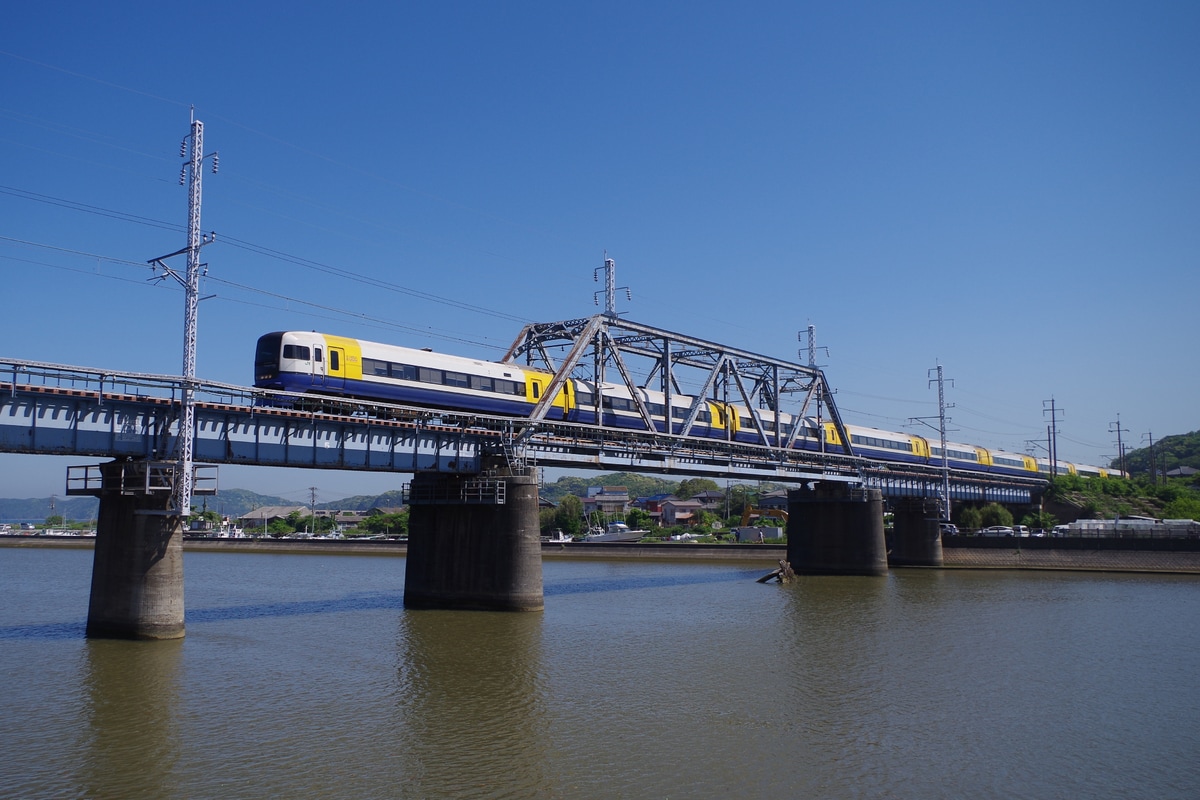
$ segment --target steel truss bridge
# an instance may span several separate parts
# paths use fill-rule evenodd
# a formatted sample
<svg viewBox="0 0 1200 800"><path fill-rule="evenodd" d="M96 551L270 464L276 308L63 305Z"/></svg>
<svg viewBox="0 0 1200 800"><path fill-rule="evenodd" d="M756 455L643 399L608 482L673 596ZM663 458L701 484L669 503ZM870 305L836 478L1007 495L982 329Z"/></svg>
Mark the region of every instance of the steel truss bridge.
<svg viewBox="0 0 1200 800"><path fill-rule="evenodd" d="M858 457L792 449L790 440L773 427L780 411L797 416L828 416L844 442L849 440L821 370L785 362L624 321L605 313L591 318L525 326L503 360L544 369L555 376L527 418L491 416L336 398L302 410L293 407L300 396L172 376L120 372L13 359L0 359L0 452L127 459L144 467L131 473L144 483L137 491L171 491L186 396L194 398L193 458L200 465L234 464L346 470L479 474L499 458L529 466L674 474L798 484L816 481L837 481L881 489L886 497L941 495L942 469L892 464ZM634 388L662 391L669 409L672 397L695 397L682 426L686 432L695 423L705 398L748 408L759 444L665 434L654 429L649 410ZM570 377L628 387L644 429L607 427L546 419L555 394ZM951 471L950 499L1028 504L1046 483L1042 479L1020 479ZM99 489L97 466L68 468L67 494L94 494ZM216 490L215 467L197 466L195 493L210 494ZM703 388L683 393L681 380ZM760 407L776 413L763 418Z"/></svg>

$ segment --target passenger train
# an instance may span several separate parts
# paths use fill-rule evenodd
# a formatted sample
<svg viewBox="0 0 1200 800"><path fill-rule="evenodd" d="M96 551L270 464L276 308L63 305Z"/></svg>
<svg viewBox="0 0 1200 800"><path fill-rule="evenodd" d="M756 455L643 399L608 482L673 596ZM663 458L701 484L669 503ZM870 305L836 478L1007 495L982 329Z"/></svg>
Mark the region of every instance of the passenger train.
<svg viewBox="0 0 1200 800"><path fill-rule="evenodd" d="M323 395L497 415L528 416L555 376L539 369L479 360L313 332L269 332L258 339L255 357L255 387L294 393ZM941 467L944 458L940 443L914 434L846 425L855 454L878 460ZM759 408L758 416L771 444L782 441L797 449L844 454L844 444L833 422L802 418ZM961 443L947 443L945 457L950 469L1028 477L1051 474L1049 460ZM742 405L703 398L696 410L689 436L762 444L750 410ZM547 413L547 419L596 424L596 388L593 382L572 379L563 384ZM638 388L637 393L659 432L669 431L681 434L697 398L672 394L669 415L662 392ZM602 425L645 430L637 402L626 385L605 383L602 390ZM1058 461L1056 473L1101 477L1120 474L1115 470Z"/></svg>

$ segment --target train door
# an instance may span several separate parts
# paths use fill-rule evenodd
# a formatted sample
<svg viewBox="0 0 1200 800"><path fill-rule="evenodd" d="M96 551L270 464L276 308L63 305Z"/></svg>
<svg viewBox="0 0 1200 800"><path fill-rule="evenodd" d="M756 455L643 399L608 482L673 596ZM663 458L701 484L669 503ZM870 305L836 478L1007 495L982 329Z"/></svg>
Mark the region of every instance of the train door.
<svg viewBox="0 0 1200 800"><path fill-rule="evenodd" d="M343 391L345 384L345 348L330 346L327 351L328 358L325 363L324 376L324 384L326 389L336 391Z"/></svg>

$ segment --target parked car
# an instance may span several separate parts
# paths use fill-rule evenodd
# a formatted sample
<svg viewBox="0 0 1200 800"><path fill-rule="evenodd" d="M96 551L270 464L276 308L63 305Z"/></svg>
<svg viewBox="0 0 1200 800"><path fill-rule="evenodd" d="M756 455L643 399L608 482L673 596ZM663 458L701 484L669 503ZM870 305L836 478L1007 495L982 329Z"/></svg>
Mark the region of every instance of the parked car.
<svg viewBox="0 0 1200 800"><path fill-rule="evenodd" d="M958 535L959 531L956 525L946 522L940 523L940 531L943 536L949 535L951 536Z"/></svg>
<svg viewBox="0 0 1200 800"><path fill-rule="evenodd" d="M993 537L1006 536L1014 536L1014 528L1007 526L992 526L982 530L980 533L981 536L989 536Z"/></svg>

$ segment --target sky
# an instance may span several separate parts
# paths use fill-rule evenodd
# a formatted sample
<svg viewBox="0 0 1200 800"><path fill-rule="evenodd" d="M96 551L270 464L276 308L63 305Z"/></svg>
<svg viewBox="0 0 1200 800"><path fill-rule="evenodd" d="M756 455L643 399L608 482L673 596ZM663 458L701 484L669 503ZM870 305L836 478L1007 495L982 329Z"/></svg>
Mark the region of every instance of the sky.
<svg viewBox="0 0 1200 800"><path fill-rule="evenodd" d="M205 153L219 152L219 173L203 175L202 229L217 236L203 251L197 377L248 386L255 339L269 330L306 329L498 360L526 323L595 315L596 272L606 255L616 263L620 313L640 323L804 364L807 326L814 325L821 364L847 422L938 436L915 418L939 414L931 370L943 366L950 440L1019 452L1043 446L1055 401L1060 459L1100 465L1117 455L1115 427L1128 448L1200 428L1195 344L1200 275L1200 5L1192 2L649 2L215 3L200 6L154 3L21 3L7 10L0 36L0 265L5 291L0 357L171 375L182 373L184 293L173 281L154 281L147 261L185 247L188 208L178 149L194 117L203 122ZM221 466L218 485L319 502L398 488L409 476ZM0 496L20 498L62 493L68 459L0 454Z"/></svg>

